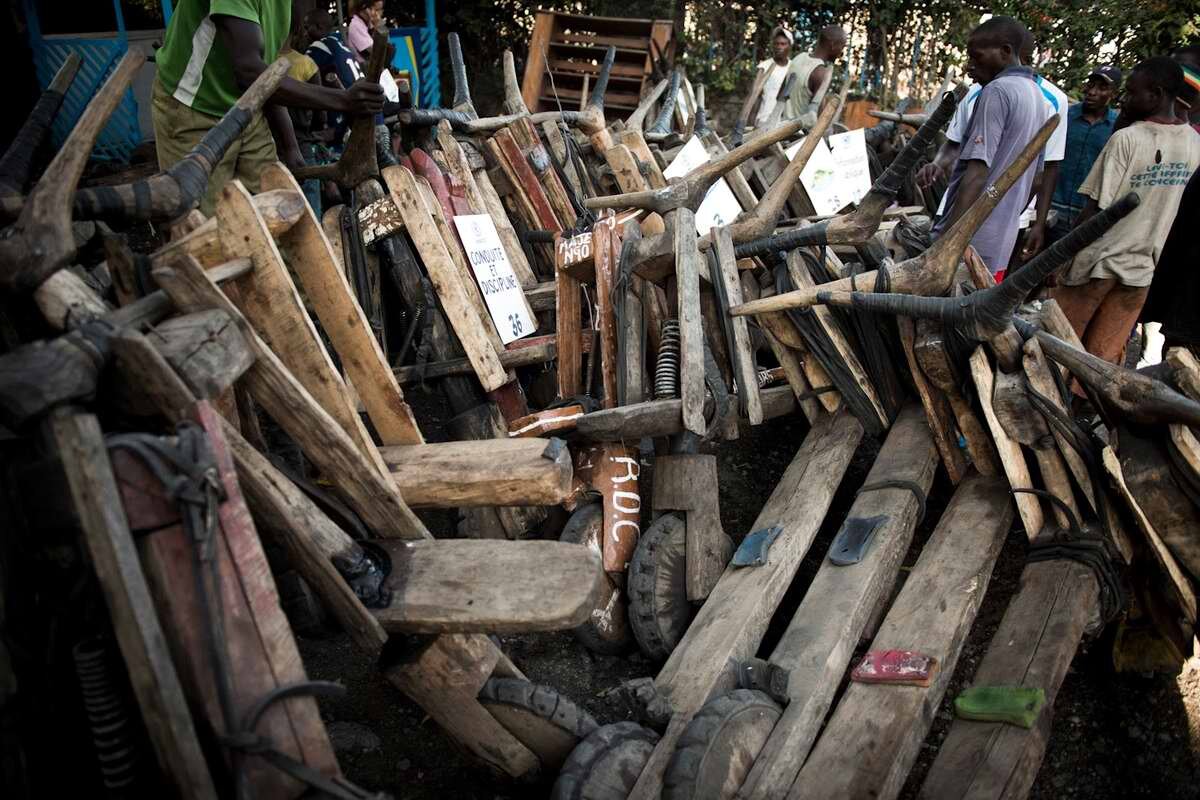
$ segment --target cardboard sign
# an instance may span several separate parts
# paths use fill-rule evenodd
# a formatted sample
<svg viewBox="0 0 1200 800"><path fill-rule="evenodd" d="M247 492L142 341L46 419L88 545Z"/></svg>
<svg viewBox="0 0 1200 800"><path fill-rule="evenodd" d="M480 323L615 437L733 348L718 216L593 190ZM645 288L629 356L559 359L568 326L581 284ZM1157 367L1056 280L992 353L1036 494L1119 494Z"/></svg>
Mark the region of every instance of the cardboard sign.
<svg viewBox="0 0 1200 800"><path fill-rule="evenodd" d="M506 344L534 333L537 325L520 284L507 257L492 220L489 215L462 215L453 218L486 305L502 342Z"/></svg>
<svg viewBox="0 0 1200 800"><path fill-rule="evenodd" d="M871 188L871 182L864 133L862 128L828 137L828 143L824 140L818 143L800 178L817 215L823 216L836 214L848 205L859 202ZM784 151L790 160L802 145L802 140Z"/></svg>
<svg viewBox="0 0 1200 800"><path fill-rule="evenodd" d="M695 215L697 232L702 236L708 233L711 228L732 223L742 209L725 180L721 177L711 186ZM708 152L698 137L693 136L679 152L673 161L662 173L667 178L682 177L711 160Z"/></svg>

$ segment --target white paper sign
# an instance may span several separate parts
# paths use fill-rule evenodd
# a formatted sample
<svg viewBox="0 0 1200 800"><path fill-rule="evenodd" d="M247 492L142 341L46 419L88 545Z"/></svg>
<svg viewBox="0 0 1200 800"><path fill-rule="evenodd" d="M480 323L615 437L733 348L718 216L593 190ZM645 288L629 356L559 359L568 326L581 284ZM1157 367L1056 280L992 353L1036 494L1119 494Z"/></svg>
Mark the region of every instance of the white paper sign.
<svg viewBox="0 0 1200 800"><path fill-rule="evenodd" d="M536 321L532 315L521 286L506 255L491 218L487 215L461 215L453 218L482 295L501 340L505 344L529 335L536 330Z"/></svg>
<svg viewBox="0 0 1200 800"><path fill-rule="evenodd" d="M871 188L871 182L863 129L859 129L828 137L828 144L823 140L819 142L801 174L800 178L817 215L834 215L849 204L860 202ZM802 140L784 151L790 160L803 144Z"/></svg>
<svg viewBox="0 0 1200 800"><path fill-rule="evenodd" d="M695 215L697 232L702 236L707 234L711 228L732 223L742 209L725 180L721 177L711 186ZM693 136L679 152L671 163L662 173L667 178L682 177L711 160L700 138Z"/></svg>

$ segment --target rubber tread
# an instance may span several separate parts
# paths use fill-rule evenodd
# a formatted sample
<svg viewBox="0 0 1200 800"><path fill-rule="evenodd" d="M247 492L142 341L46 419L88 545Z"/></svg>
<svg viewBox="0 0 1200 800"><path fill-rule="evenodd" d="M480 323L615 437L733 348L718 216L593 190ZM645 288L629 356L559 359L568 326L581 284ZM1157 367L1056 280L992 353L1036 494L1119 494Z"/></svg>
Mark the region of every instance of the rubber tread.
<svg viewBox="0 0 1200 800"><path fill-rule="evenodd" d="M694 716L681 736L664 775L663 800L694 800L716 797L720 787L702 785L702 776L706 759L710 757L713 744L726 726L740 724L749 713L751 720L757 721L757 714L771 717L771 728L782 714L781 706L760 690L738 689L711 700Z"/></svg>
<svg viewBox="0 0 1200 800"><path fill-rule="evenodd" d="M614 626L620 631L617 637L604 635L593 623L591 618L572 631L574 635L588 650L601 655L618 655L627 652L634 643L624 608L618 608L620 620L614 620ZM576 509L568 520L559 537L560 541L576 544L585 545L593 527L598 531L603 525L603 506L599 503L592 503ZM627 598L622 597L618 599L618 606L627 606ZM613 591L621 593L620 587L612 586ZM602 590L602 602L607 597Z"/></svg>
<svg viewBox="0 0 1200 800"><path fill-rule="evenodd" d="M634 722L625 721L599 727L581 742L567 758L551 791L550 800L625 800L649 758L659 738L656 733ZM606 777L607 788L598 780Z"/></svg>
<svg viewBox="0 0 1200 800"><path fill-rule="evenodd" d="M630 626L641 651L651 660L661 662L666 660L682 638L691 620L693 610L686 596L686 522L680 514L668 513L655 520L641 536L630 563L627 575Z"/></svg>

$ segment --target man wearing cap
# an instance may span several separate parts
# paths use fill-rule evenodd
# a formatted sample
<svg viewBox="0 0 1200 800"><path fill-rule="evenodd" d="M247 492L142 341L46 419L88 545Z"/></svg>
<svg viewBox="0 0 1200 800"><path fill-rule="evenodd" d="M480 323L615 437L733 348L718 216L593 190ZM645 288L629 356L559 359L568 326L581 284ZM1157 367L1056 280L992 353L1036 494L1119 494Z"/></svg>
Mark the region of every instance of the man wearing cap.
<svg viewBox="0 0 1200 800"><path fill-rule="evenodd" d="M1057 213L1057 220L1046 243L1052 243L1069 232L1089 198L1077 192L1114 130L1117 113L1110 105L1119 92L1122 79L1121 70L1115 66L1105 65L1095 67L1084 83L1083 101L1069 107L1066 147L1052 201L1052 207Z"/></svg>
<svg viewBox="0 0 1200 800"><path fill-rule="evenodd" d="M792 34L782 26L777 26L772 33L771 45L773 57L758 63L759 72L766 70L766 77L762 85L757 111L753 116L753 126L757 128L765 125L775 106L778 93L789 67L793 40Z"/></svg>

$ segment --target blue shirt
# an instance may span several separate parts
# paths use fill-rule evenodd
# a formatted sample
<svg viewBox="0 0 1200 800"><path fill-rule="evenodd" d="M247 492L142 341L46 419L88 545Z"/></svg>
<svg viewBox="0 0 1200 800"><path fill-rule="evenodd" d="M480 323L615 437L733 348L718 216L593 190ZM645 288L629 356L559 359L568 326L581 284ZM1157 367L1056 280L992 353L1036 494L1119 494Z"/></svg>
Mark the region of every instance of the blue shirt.
<svg viewBox="0 0 1200 800"><path fill-rule="evenodd" d="M364 77L362 69L351 50L344 45L338 35L331 33L311 44L305 52L317 65L323 77L331 71L335 73L344 88L348 88L356 81ZM351 122L344 114L330 114L339 142ZM376 125L384 123L383 117L381 113L375 117Z"/></svg>
<svg viewBox="0 0 1200 800"><path fill-rule="evenodd" d="M1081 103L1070 106L1068 112L1068 126L1065 156L1061 164L1052 204L1059 213L1059 224L1072 224L1089 199L1077 191L1086 178L1097 158L1112 134L1117 115L1116 110L1109 108L1102 120L1092 123L1083 118L1083 108Z"/></svg>

